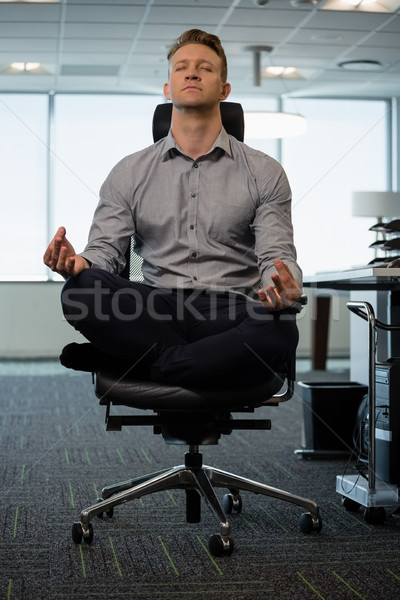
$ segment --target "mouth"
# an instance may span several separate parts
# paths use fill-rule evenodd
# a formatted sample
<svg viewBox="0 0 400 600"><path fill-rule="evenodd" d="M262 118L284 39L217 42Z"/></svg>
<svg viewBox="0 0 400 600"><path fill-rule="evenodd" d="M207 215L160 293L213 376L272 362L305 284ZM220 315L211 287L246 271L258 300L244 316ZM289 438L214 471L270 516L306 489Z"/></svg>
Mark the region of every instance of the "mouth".
<svg viewBox="0 0 400 600"><path fill-rule="evenodd" d="M190 85L183 88L185 92L185 90L197 90L201 91L199 90L201 89L196 86Z"/></svg>

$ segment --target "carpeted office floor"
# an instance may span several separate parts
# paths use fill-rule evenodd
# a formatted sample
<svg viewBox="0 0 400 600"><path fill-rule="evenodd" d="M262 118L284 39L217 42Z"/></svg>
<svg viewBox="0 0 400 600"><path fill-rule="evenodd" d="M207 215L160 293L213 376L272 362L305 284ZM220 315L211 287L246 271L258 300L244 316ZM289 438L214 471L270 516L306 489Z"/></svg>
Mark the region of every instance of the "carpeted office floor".
<svg viewBox="0 0 400 600"><path fill-rule="evenodd" d="M95 520L93 545L75 545L71 538L71 525L79 516L81 509L94 502L103 486L133 476L183 462L185 447L168 446L148 428L129 428L121 432L105 432L103 410L94 396L90 375L56 369L52 372L33 367L14 373L0 371L1 525L0 597L9 600L119 600L126 599L200 600L217 598L225 600L286 599L294 600L395 599L400 597L400 524L393 516L381 526L368 525L361 514L346 513L335 490L335 477L346 469L346 460L302 460L293 454L301 439L302 401L298 390L295 398L287 404L259 412L272 419L272 431L236 432L224 438L218 446L204 448L205 462L313 498L320 504L323 528L319 534L303 535L298 525L301 508L275 500L243 493L243 512L231 518L235 549L231 557L213 558L208 553L208 537L219 529L215 516L204 506L200 525L185 522L183 492L175 491L149 496L116 508L113 519ZM343 379L343 373L324 373L319 378ZM299 379L314 381L316 374L299 374Z"/></svg>

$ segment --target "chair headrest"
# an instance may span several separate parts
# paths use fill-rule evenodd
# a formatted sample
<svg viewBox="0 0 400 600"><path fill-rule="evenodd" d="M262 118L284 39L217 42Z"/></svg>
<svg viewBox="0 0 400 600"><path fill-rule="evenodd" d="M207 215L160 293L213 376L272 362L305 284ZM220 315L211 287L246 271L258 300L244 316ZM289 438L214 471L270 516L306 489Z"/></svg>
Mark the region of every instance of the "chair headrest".
<svg viewBox="0 0 400 600"><path fill-rule="evenodd" d="M244 116L242 107L240 103L237 103L224 101L220 103L221 116L223 125L229 135L230 134L240 141L243 141L244 137ZM171 124L172 108L172 103L157 104L153 117L153 124L152 128L154 143L167 135Z"/></svg>

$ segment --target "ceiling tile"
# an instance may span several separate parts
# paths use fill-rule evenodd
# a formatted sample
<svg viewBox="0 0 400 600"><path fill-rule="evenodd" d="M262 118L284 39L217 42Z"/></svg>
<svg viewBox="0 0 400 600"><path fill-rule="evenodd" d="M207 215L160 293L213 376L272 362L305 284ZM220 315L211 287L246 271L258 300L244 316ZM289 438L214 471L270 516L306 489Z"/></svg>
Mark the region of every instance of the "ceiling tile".
<svg viewBox="0 0 400 600"><path fill-rule="evenodd" d="M255 6L253 0L133 0L64 0L59 4L0 3L0 69L15 61L38 61L58 76L28 76L14 77L2 74L0 78L0 92L10 90L101 91L159 93L167 75L166 50L185 29L196 27L220 35L228 58L229 79L235 91L255 95L332 95L400 95L399 67L400 27L400 14L385 14L320 10L322 5L294 8L290 0L271 0L263 7ZM253 45L272 45L273 51L261 55L262 68L270 64L297 67L303 80L263 80L260 88L253 88L253 53L245 48ZM380 73L346 72L337 66L342 60L377 59L385 66Z"/></svg>

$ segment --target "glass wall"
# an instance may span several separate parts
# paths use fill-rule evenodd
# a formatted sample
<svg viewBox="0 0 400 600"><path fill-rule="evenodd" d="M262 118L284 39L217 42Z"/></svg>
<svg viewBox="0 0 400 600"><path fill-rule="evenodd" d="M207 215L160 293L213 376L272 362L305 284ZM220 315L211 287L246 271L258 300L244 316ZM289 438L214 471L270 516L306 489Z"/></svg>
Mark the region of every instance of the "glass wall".
<svg viewBox="0 0 400 600"><path fill-rule="evenodd" d="M3 217L0 222L0 279L42 279L53 276L42 264L42 255L50 237L61 224L67 228L68 236L78 252L84 247L101 184L114 164L124 156L152 143L151 123L154 107L164 99L160 96L82 95L57 94L53 98L45 95L4 94L0 96L0 143L1 171L0 186ZM299 260L305 274L329 270L346 269L359 264L365 264L374 256L367 246L375 240L368 228L375 221L351 216L351 193L355 190L388 190L387 102L382 101L300 99L284 100L284 110L302 113L308 119L308 132L304 136L282 140L244 140L249 144L281 160L288 174L293 191L293 215ZM277 110L277 101L273 99L232 97L231 101L241 101L245 110ZM47 141L51 139L51 152Z"/></svg>

